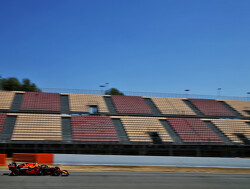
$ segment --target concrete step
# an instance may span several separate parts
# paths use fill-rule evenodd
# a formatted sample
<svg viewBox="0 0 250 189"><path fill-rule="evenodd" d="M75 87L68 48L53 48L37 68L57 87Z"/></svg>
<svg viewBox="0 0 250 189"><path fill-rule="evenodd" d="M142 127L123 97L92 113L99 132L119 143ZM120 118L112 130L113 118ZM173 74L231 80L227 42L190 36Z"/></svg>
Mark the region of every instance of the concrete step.
<svg viewBox="0 0 250 189"><path fill-rule="evenodd" d="M204 114L194 106L191 102L187 100L183 100L185 104L193 110L196 114L200 116L204 116Z"/></svg>
<svg viewBox="0 0 250 189"><path fill-rule="evenodd" d="M105 96L104 99L109 110L109 113L114 114L116 114L117 113L114 105L112 101L111 97Z"/></svg>
<svg viewBox="0 0 250 189"><path fill-rule="evenodd" d="M62 120L62 139L65 141L72 141L72 133L71 122L71 118L69 117L62 117L61 122Z"/></svg>
<svg viewBox="0 0 250 189"><path fill-rule="evenodd" d="M121 143L125 144L129 144L130 142L126 132L125 131L121 121L119 118L113 118L112 121L115 127L117 133L121 142Z"/></svg>
<svg viewBox="0 0 250 189"><path fill-rule="evenodd" d="M174 142L174 143L178 144L182 144L182 140L181 139L178 135L166 120L160 120L161 123L165 129L169 134L173 140Z"/></svg>
<svg viewBox="0 0 250 189"><path fill-rule="evenodd" d="M238 137L245 145L249 145L250 143L249 139L248 139L244 133L234 133L234 135Z"/></svg>
<svg viewBox="0 0 250 189"><path fill-rule="evenodd" d="M243 118L243 116L233 108L225 102L223 101L218 101L219 103L229 110L235 115L239 118Z"/></svg>
<svg viewBox="0 0 250 189"><path fill-rule="evenodd" d="M233 143L230 139L225 136L227 135L224 135L224 133L210 121L204 121L212 131L214 131L221 140L224 141L225 145L226 144L232 145Z"/></svg>
<svg viewBox="0 0 250 189"><path fill-rule="evenodd" d="M13 100L11 107L10 111L11 109L12 113L14 110L14 112L19 111L22 103L23 95L25 94L21 93L16 93Z"/></svg>
<svg viewBox="0 0 250 189"><path fill-rule="evenodd" d="M152 101L150 98L144 98L144 100L145 100L147 104L150 108L155 116L157 116L161 115L161 113L156 106Z"/></svg>
<svg viewBox="0 0 250 189"><path fill-rule="evenodd" d="M18 116L7 116L2 132L1 136L1 140L11 140L12 135L15 125L17 117Z"/></svg>
<svg viewBox="0 0 250 189"><path fill-rule="evenodd" d="M60 96L61 106L61 113L64 114L69 114L70 113L69 102L68 95L62 95Z"/></svg>

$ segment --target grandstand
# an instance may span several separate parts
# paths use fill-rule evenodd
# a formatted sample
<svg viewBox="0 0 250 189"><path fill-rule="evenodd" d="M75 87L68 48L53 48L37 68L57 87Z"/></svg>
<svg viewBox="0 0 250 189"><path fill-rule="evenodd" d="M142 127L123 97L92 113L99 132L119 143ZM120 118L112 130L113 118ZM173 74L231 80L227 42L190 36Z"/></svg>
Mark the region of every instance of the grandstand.
<svg viewBox="0 0 250 189"><path fill-rule="evenodd" d="M139 96L126 96L91 94L87 94L28 92L16 91L12 92L4 91L0 91L0 153L25 152L81 153L102 154L128 154L159 155L204 156L227 156L250 157L249 143L250 135L250 106L249 101L237 100L227 100L163 97Z"/></svg>

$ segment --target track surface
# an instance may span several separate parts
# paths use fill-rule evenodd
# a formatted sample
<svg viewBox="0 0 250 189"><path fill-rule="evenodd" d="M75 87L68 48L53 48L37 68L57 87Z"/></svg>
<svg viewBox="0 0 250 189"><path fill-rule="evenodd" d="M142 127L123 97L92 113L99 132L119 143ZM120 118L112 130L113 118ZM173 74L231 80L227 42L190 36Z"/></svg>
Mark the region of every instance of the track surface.
<svg viewBox="0 0 250 189"><path fill-rule="evenodd" d="M20 189L48 188L52 189L55 188L78 189L78 188L95 189L140 189L188 189L250 189L250 174L229 174L207 173L165 173L157 172L159 173L137 172L70 172L70 177L36 176L7 176L2 174L7 172L5 171L0 171L0 189L13 189L15 188Z"/></svg>

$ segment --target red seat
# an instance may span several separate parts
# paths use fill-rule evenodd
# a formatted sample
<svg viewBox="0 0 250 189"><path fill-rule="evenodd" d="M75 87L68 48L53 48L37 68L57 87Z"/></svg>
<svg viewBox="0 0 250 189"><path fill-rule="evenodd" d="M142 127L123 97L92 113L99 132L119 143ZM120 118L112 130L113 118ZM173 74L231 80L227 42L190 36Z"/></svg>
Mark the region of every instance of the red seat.
<svg viewBox="0 0 250 189"><path fill-rule="evenodd" d="M205 115L210 116L226 116L233 117L236 116L221 104L217 101L212 99L189 99L190 102Z"/></svg>
<svg viewBox="0 0 250 189"><path fill-rule="evenodd" d="M50 111L59 111L61 110L60 105L60 94L56 93L51 93L33 92L26 92L23 97L23 98L20 110L31 110Z"/></svg>
<svg viewBox="0 0 250 189"><path fill-rule="evenodd" d="M106 116L93 116L95 115L87 116L74 115L71 117L72 133L74 140L87 141L119 141L115 128L110 117Z"/></svg>
<svg viewBox="0 0 250 189"><path fill-rule="evenodd" d="M112 95L111 97L116 109L118 113L125 113L142 114L152 114L152 112L148 105L147 104L144 100L143 98L136 96L126 96L116 95Z"/></svg>
<svg viewBox="0 0 250 189"><path fill-rule="evenodd" d="M223 142L205 123L201 120L197 118L167 118L167 120L176 132L179 135L183 142Z"/></svg>

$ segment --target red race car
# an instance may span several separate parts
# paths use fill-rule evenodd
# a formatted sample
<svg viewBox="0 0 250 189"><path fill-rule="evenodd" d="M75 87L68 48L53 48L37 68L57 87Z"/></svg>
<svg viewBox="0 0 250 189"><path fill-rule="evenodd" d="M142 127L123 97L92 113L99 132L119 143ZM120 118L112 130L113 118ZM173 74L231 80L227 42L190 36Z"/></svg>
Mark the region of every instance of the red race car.
<svg viewBox="0 0 250 189"><path fill-rule="evenodd" d="M65 176L69 176L69 174L67 170L60 170L60 168L58 167L49 167L46 165L39 165L36 163L25 163L18 165L16 163L12 163L8 165L8 167L11 172L9 175L11 176L24 175L45 175L60 176L58 175Z"/></svg>

